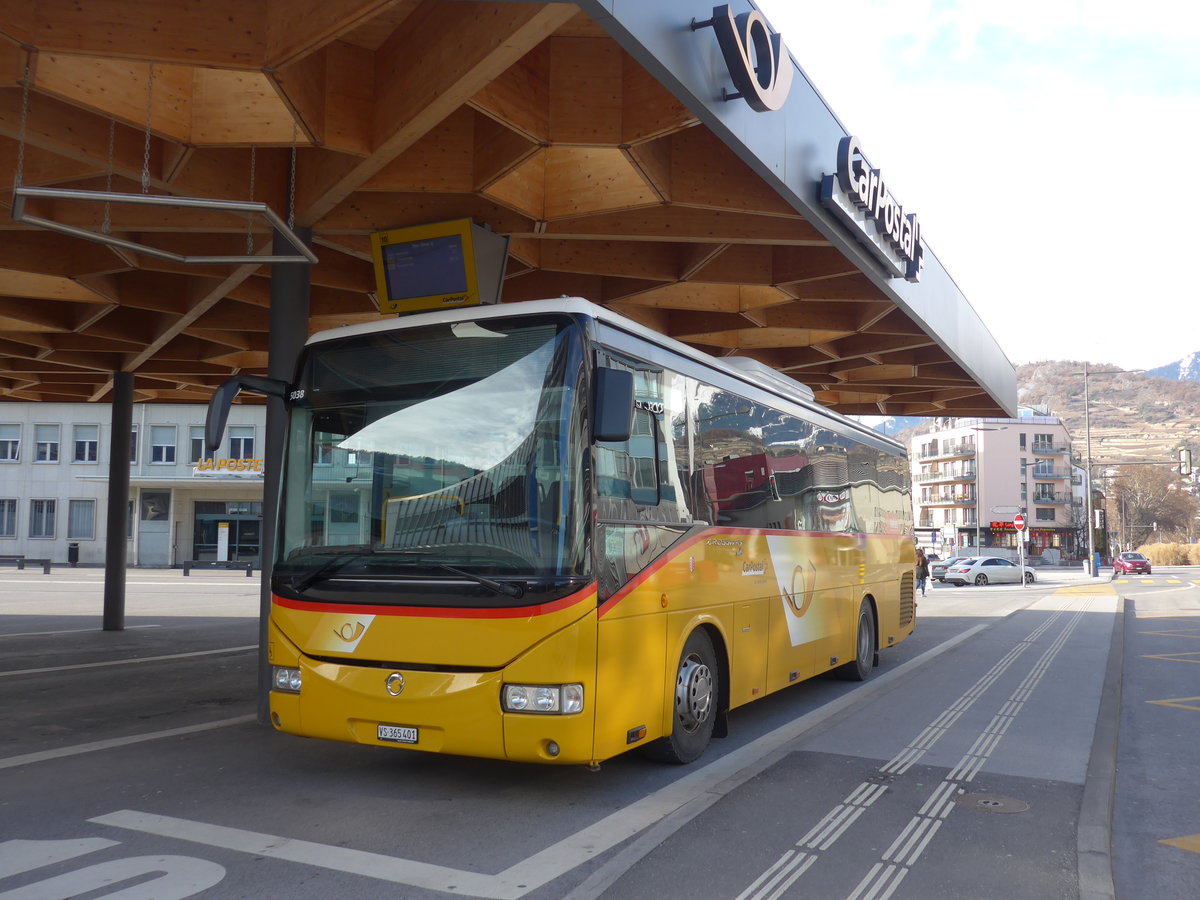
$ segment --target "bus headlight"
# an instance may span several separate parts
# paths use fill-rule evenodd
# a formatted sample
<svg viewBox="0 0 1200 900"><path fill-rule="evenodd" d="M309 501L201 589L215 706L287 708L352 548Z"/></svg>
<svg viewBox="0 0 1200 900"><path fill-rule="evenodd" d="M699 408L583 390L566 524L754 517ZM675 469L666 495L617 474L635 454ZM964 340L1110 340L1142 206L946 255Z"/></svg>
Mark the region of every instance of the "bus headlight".
<svg viewBox="0 0 1200 900"><path fill-rule="evenodd" d="M505 684L502 691L502 706L505 712L517 712L541 714L576 714L582 712L584 704L582 684L573 683L560 685L537 685Z"/></svg>
<svg viewBox="0 0 1200 900"><path fill-rule="evenodd" d="M295 668L273 667L273 686L274 690L293 693L299 693L301 689L302 678L300 669Z"/></svg>

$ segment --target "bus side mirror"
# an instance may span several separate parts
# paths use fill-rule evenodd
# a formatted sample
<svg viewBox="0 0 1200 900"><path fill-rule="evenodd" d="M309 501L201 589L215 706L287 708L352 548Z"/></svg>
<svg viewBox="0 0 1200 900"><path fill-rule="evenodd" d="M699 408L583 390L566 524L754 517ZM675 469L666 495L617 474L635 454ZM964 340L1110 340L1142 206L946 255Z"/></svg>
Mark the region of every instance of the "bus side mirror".
<svg viewBox="0 0 1200 900"><path fill-rule="evenodd" d="M281 380L249 375L239 375L229 379L218 387L210 400L205 423L205 441L206 453L212 455L219 448L233 400L241 390L245 389L268 396L272 396L284 399L288 396L289 384Z"/></svg>
<svg viewBox="0 0 1200 900"><path fill-rule="evenodd" d="M631 433L634 408L634 388L633 373L629 371L603 367L598 367L595 372L595 397L593 431L593 438L597 441L623 442L628 440Z"/></svg>

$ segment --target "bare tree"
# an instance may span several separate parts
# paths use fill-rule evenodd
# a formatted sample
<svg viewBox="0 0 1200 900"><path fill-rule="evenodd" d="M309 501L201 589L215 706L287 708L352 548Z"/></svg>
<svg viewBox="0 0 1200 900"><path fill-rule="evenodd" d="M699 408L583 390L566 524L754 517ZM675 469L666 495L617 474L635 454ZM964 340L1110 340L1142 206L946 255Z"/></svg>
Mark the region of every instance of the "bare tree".
<svg viewBox="0 0 1200 900"><path fill-rule="evenodd" d="M1179 475L1165 466L1143 465L1122 466L1117 476L1111 480L1108 502L1109 515L1116 515L1119 538L1123 547L1137 546L1150 540L1187 540L1200 507L1200 501L1183 489Z"/></svg>

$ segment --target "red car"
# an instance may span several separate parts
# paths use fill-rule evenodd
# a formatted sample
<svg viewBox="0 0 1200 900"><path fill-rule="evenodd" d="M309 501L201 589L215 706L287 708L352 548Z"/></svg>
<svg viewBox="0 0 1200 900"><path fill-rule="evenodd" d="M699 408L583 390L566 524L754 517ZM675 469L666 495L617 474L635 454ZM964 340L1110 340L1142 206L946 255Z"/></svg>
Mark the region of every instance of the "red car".
<svg viewBox="0 0 1200 900"><path fill-rule="evenodd" d="M1135 552L1123 552L1113 561L1114 575L1139 573L1146 574L1151 574L1151 563L1143 554Z"/></svg>

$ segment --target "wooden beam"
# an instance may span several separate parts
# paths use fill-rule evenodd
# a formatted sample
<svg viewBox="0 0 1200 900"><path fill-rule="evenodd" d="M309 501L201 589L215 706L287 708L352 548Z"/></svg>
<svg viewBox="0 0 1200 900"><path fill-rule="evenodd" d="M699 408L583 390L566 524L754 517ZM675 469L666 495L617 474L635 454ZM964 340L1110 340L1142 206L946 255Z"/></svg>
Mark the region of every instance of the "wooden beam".
<svg viewBox="0 0 1200 900"><path fill-rule="evenodd" d="M619 149L563 147L553 146L546 150L545 218L549 220L575 217L591 213L618 209L623 210L657 206L660 202L658 195L648 186Z"/></svg>
<svg viewBox="0 0 1200 900"><path fill-rule="evenodd" d="M576 10L568 4L454 2L423 4L375 55L376 63L372 154L345 174L335 173L307 185L296 221L304 226L318 222L382 168L572 16Z"/></svg>
<svg viewBox="0 0 1200 900"><path fill-rule="evenodd" d="M23 40L44 52L59 52L194 65L250 69L260 68L264 61L266 0L145 0L134 5L123 0L88 0L82 3L71 0L38 0L31 14L15 15L15 11L25 4L20 0L5 0L0 6L0 21L27 22L29 29Z"/></svg>
<svg viewBox="0 0 1200 900"><path fill-rule="evenodd" d="M47 276L80 277L91 274L120 271L129 267L110 248L58 234L40 230L6 231L0 237L0 267L39 273Z"/></svg>
<svg viewBox="0 0 1200 900"><path fill-rule="evenodd" d="M26 143L93 167L100 172L112 171L122 177L140 185L144 153L144 133L119 122L116 127L110 168L109 161L109 118L84 110L54 98L38 95L30 99L25 135ZM20 134L21 112L21 93L19 89L0 89L0 133L15 140ZM156 188L168 188L161 176L163 154L161 138L152 138L150 152L150 182Z"/></svg>
<svg viewBox="0 0 1200 900"><path fill-rule="evenodd" d="M446 192L471 193L476 185L474 174L475 150L475 121L477 114L469 108L463 108L454 112L363 184L361 191L419 192ZM525 147L532 146L526 140Z"/></svg>
<svg viewBox="0 0 1200 900"><path fill-rule="evenodd" d="M621 140L623 144L638 145L695 126L700 120L627 53L622 53L622 97Z"/></svg>
<svg viewBox="0 0 1200 900"><path fill-rule="evenodd" d="M683 208L673 205L555 220L546 224L545 234L586 238L641 239L676 241L699 241L707 243L762 243L825 246L828 242L811 225L800 219L717 211L707 209Z"/></svg>
<svg viewBox="0 0 1200 900"><path fill-rule="evenodd" d="M546 239L540 241L540 267L544 269L649 279L672 282L676 280L678 269L677 253L672 245L646 242L596 241L570 241Z"/></svg>
<svg viewBox="0 0 1200 900"><path fill-rule="evenodd" d="M555 37L550 39L549 104L549 138L552 143L614 148L622 143L623 79L623 52L610 38Z"/></svg>
<svg viewBox="0 0 1200 900"><path fill-rule="evenodd" d="M297 140L296 123L288 107L278 95L271 80L262 72L242 72L199 67L193 71L190 142L198 145L221 146L272 146L289 147Z"/></svg>
<svg viewBox="0 0 1200 900"><path fill-rule="evenodd" d="M788 217L799 217L798 212L784 201L781 196L706 128L696 127L675 133L669 138L672 151L671 195L673 203L711 209L736 210Z"/></svg>
<svg viewBox="0 0 1200 900"><path fill-rule="evenodd" d="M549 117L550 42L546 41L536 46L489 82L482 86L469 100L469 105L483 114L519 133L532 143L549 143Z"/></svg>
<svg viewBox="0 0 1200 900"><path fill-rule="evenodd" d="M324 235L354 233L368 235L372 232L458 218L471 218L480 224L486 224L498 233L532 233L532 223L529 219L484 198L469 195L426 193L421 194L403 193L363 192L347 200L325 217L320 226Z"/></svg>
<svg viewBox="0 0 1200 900"><path fill-rule="evenodd" d="M106 117L113 117L130 127L145 131L148 101L150 105L150 125L153 133L181 142L192 141L194 79L198 71L189 66L156 63L153 67L153 82L150 84L151 64L143 61L56 53L39 53L35 84L36 90Z"/></svg>
<svg viewBox="0 0 1200 900"><path fill-rule="evenodd" d="M371 19L396 7L415 7L416 3L393 0L266 0L266 28L265 65L270 68L281 68L307 56L350 32Z"/></svg>

